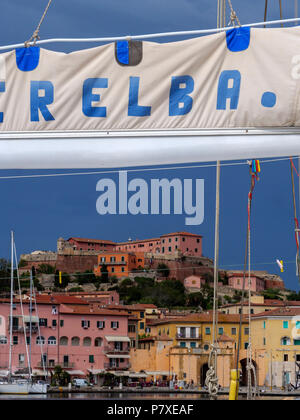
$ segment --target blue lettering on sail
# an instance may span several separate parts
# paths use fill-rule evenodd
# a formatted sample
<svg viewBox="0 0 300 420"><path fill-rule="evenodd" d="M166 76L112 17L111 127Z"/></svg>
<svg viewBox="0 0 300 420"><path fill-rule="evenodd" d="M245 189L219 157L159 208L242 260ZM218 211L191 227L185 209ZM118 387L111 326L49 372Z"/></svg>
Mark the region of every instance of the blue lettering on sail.
<svg viewBox="0 0 300 420"><path fill-rule="evenodd" d="M138 116L136 117L150 116L151 114L151 106L142 106L138 104L139 94L139 85L140 77L130 77L129 97L128 110L128 116Z"/></svg>
<svg viewBox="0 0 300 420"><path fill-rule="evenodd" d="M39 121L39 109L46 122L47 121L55 120L54 119L47 106L53 102L54 98L54 89L53 84L49 81L31 81L30 97L31 117L31 121ZM43 96L39 96L39 91L41 90L45 91Z"/></svg>
<svg viewBox="0 0 300 420"><path fill-rule="evenodd" d="M226 70L221 73L219 80L217 98L217 110L226 110L226 105L227 99L230 99L230 109L237 109L239 99L240 89L241 75L238 70ZM233 86L229 87L229 81L232 81L232 85Z"/></svg>
<svg viewBox="0 0 300 420"><path fill-rule="evenodd" d="M169 103L169 115L171 116L184 115L188 113L192 109L193 101L192 97L188 95L193 92L194 88L194 81L192 77L188 75L183 76L173 76L171 83Z"/></svg>
<svg viewBox="0 0 300 420"><path fill-rule="evenodd" d="M92 102L99 102L102 95L93 93L94 88L108 88L108 78L90 78L85 80L83 85L82 108L83 114L88 117L106 117L107 115L106 107L99 107L92 106Z"/></svg>

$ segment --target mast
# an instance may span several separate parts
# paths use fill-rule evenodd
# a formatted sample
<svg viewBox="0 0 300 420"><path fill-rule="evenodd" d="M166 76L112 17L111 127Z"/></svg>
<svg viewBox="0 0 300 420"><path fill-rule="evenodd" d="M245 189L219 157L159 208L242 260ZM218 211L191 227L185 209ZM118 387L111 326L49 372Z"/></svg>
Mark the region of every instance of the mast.
<svg viewBox="0 0 300 420"><path fill-rule="evenodd" d="M32 365L32 342L31 344L32 336L32 285L33 281L32 272L32 268L30 271L30 303L29 307L30 317L30 333L29 350L30 370L30 380L32 377L31 367Z"/></svg>
<svg viewBox="0 0 300 420"><path fill-rule="evenodd" d="M12 372L12 354L13 340L12 336L13 324L13 285L14 275L13 271L14 261L14 250L13 246L14 242L14 234L12 230L11 233L11 283L10 304L10 316L9 320L10 330L10 337L9 358L9 368L8 381L11 382Z"/></svg>

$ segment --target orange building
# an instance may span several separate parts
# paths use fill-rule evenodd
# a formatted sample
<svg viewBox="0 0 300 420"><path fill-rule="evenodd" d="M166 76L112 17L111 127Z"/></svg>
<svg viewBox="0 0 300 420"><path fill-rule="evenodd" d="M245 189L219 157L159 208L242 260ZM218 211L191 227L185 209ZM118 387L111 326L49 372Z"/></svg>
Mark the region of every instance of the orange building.
<svg viewBox="0 0 300 420"><path fill-rule="evenodd" d="M115 251L113 252L101 252L98 256L98 261L97 266L94 267L94 272L96 276L101 276L101 268L104 264L107 268L108 276L115 276L119 278L128 277L129 273L135 270L144 269L145 261L145 257L143 252L138 252L134 253L130 252Z"/></svg>

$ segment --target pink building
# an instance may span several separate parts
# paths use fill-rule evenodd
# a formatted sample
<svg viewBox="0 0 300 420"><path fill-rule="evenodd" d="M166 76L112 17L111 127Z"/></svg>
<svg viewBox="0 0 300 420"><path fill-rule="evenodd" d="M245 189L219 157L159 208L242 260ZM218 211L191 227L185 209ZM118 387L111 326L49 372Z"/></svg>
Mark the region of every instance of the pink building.
<svg viewBox="0 0 300 420"><path fill-rule="evenodd" d="M60 365L73 377L83 377L90 373L94 375L107 371L128 370L130 366L129 361L128 312L118 312L107 309L95 309L89 306L83 299L67 296L37 296L37 312L33 310L32 319L31 365L34 373L38 376L43 376L43 363L46 368L49 376L55 365ZM27 353L24 334L24 326L19 302L15 301L12 323L13 331L12 372L27 368ZM9 300L1 299L0 304L0 371L7 371L9 356L9 334L10 324L9 320L10 306ZM27 344L29 345L29 300L23 302Z"/></svg>
<svg viewBox="0 0 300 420"><path fill-rule="evenodd" d="M162 235L158 238L147 239L141 240L132 240L125 242L116 244L116 249L119 251L138 251L151 253L172 254L176 252L180 252L184 255L197 256L202 257L202 236L186 232L176 232L174 233L166 234Z"/></svg>
<svg viewBox="0 0 300 420"><path fill-rule="evenodd" d="M201 277L193 275L189 276L184 279L184 285L186 289L196 289L200 290L201 288L205 283L205 279L202 279Z"/></svg>
<svg viewBox="0 0 300 420"><path fill-rule="evenodd" d="M238 290L242 290L243 288L243 279L244 275L243 272L236 272L232 273L229 273L228 276L228 286ZM250 290L254 292L259 292L265 290L265 280L262 278L256 275L251 274L250 279ZM248 290L249 286L249 278L248 273L246 273L245 282L245 289Z"/></svg>
<svg viewBox="0 0 300 420"><path fill-rule="evenodd" d="M66 242L73 247L74 250L85 251L111 251L115 249L115 243L111 241L107 240L92 239L84 238L70 237Z"/></svg>

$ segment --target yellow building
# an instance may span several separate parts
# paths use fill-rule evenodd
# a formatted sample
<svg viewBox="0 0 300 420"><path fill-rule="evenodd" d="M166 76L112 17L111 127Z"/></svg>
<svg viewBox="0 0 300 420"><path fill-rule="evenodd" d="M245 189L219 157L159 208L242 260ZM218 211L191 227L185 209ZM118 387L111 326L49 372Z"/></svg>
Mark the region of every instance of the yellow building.
<svg viewBox="0 0 300 420"><path fill-rule="evenodd" d="M260 313L266 311L273 310L280 307L284 307L290 304L286 300L286 302L280 300L270 299L265 299L264 296L256 295L251 295L251 302L250 313L255 314ZM239 314L241 310L241 303L232 303L224 305L219 308L219 312L226 314ZM243 314L249 314L249 308L248 301L243 302ZM300 307L300 302L298 302L298 306Z"/></svg>
<svg viewBox="0 0 300 420"><path fill-rule="evenodd" d="M252 348L254 348L258 356L259 364L257 371L259 385L265 385L271 387L285 387L290 383L295 384L296 374L298 370L297 362L300 363L300 308L293 308L285 307L259 314L253 315L251 325Z"/></svg>
<svg viewBox="0 0 300 420"><path fill-rule="evenodd" d="M150 363L153 371L160 371L169 372L169 379L183 380L188 383L192 383L196 386L203 386L208 368L208 360L213 333L212 328L213 318L212 311L196 314L192 314L175 319L150 320L147 324L147 330L150 335L147 339L139 340L139 349L134 350L135 358L131 357L132 369L138 373L141 365L149 366ZM235 367L236 350L238 345L238 340L240 316L234 315L218 314L218 329L216 333L219 348L218 357L218 375L220 386L229 387L230 369ZM242 320L242 335L240 357L244 380L246 380L246 350L249 340L247 319ZM157 346L163 347L167 350L157 357ZM160 370L156 364L159 359Z"/></svg>

